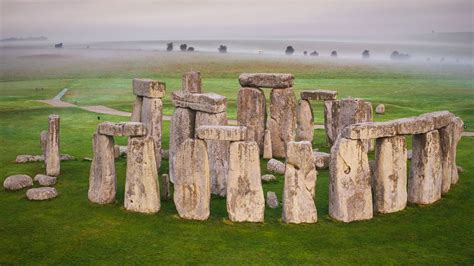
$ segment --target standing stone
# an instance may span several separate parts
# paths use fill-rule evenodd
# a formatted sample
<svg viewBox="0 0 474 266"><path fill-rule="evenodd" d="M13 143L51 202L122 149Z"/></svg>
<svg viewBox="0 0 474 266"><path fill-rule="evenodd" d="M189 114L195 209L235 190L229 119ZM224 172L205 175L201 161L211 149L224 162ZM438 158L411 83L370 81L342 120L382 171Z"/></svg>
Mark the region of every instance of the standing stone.
<svg viewBox="0 0 474 266"><path fill-rule="evenodd" d="M272 155L275 157L285 157L286 153L286 146L289 141L295 141L296 119L296 102L295 95L292 88L287 88L285 89L274 89L271 91L270 108L270 118L268 125L271 134L272 150Z"/></svg>
<svg viewBox="0 0 474 266"><path fill-rule="evenodd" d="M211 190L214 195L225 196L226 194L226 189L227 177L229 166L229 149L230 141L218 140L206 140L208 150L211 184ZM214 114L202 112L198 111L196 115L195 127L197 130L200 126L213 125L227 125L227 117L225 112Z"/></svg>
<svg viewBox="0 0 474 266"><path fill-rule="evenodd" d="M159 171L161 162L161 150L162 128L162 100L159 98L153 98L143 97L143 101L141 117L142 122L146 125L148 131L148 135L152 137L154 142L155 155L156 167Z"/></svg>
<svg viewBox="0 0 474 266"><path fill-rule="evenodd" d="M60 155L59 151L60 139L60 119L58 115L50 115L49 120L48 135L45 155L46 175L53 176L58 176L60 173Z"/></svg>
<svg viewBox="0 0 474 266"><path fill-rule="evenodd" d="M272 148L271 135L270 130L266 129L265 131L264 140L263 157L265 159L271 159L273 156L272 152Z"/></svg>
<svg viewBox="0 0 474 266"><path fill-rule="evenodd" d="M188 108L184 108L176 107L176 108L171 118L171 121L169 137L169 169L170 179L174 184L175 169L177 168L175 161L176 153L179 147L186 139L190 138L194 138L194 133L196 112Z"/></svg>
<svg viewBox="0 0 474 266"><path fill-rule="evenodd" d="M162 177L163 196L163 197L165 200L169 200L171 198L170 187L170 182L169 175L167 174L163 174Z"/></svg>
<svg viewBox="0 0 474 266"><path fill-rule="evenodd" d="M317 174L313 157L311 143L307 141L303 141L301 142L289 142L288 146L283 197L283 208L282 221L286 223L315 223L317 220L317 212L314 200Z"/></svg>
<svg viewBox="0 0 474 266"><path fill-rule="evenodd" d="M230 220L236 222L264 222L264 217L265 201L261 182L259 152L258 146L256 142L232 142L230 145L230 161L227 188L227 210Z"/></svg>
<svg viewBox="0 0 474 266"><path fill-rule="evenodd" d="M160 199L159 186L157 181L158 171L156 167L155 159L154 140L149 136L144 137L130 137L128 143L128 150L126 176L125 193L124 206L126 210L144 213L157 213L160 209Z"/></svg>
<svg viewBox="0 0 474 266"><path fill-rule="evenodd" d="M451 123L453 123L453 134L454 134L452 146L453 148L453 163L452 174L451 179L452 185L457 184L459 177L458 166L457 168L456 162L457 146L459 142L461 139L462 133L464 129L464 122L458 117L456 117L451 120Z"/></svg>
<svg viewBox="0 0 474 266"><path fill-rule="evenodd" d="M180 217L186 219L204 220L208 219L210 212L210 197L211 193L210 186L209 165L206 141L200 140L187 139L184 143L179 146L175 157L176 162L174 190L174 201L177 210Z"/></svg>
<svg viewBox="0 0 474 266"><path fill-rule="evenodd" d="M331 149L330 178L329 191L329 215L333 218L340 221L347 222L369 219L373 218L373 213L372 196L370 183L371 177L367 154L362 141L342 138L339 138Z"/></svg>
<svg viewBox="0 0 474 266"><path fill-rule="evenodd" d="M438 130L440 139L441 158L442 170L442 194L446 194L450 189L452 183L453 167L456 167L453 161L454 157L455 148L454 147L454 124L450 123L449 125Z"/></svg>
<svg viewBox="0 0 474 266"><path fill-rule="evenodd" d="M201 93L202 87L202 82L200 72L191 71L183 74L182 79L182 87L183 91L184 91L192 93Z"/></svg>
<svg viewBox="0 0 474 266"><path fill-rule="evenodd" d="M48 139L48 132L44 130L42 132L41 130L40 137L40 143L42 151L43 156L45 156L46 152L47 143Z"/></svg>
<svg viewBox="0 0 474 266"><path fill-rule="evenodd" d="M260 153L262 155L264 148L264 139L266 119L266 101L265 96L262 90L258 88L248 88L244 87L239 90L238 97L237 116L237 120L239 125L247 127L247 131L248 141L256 141L259 147Z"/></svg>
<svg viewBox="0 0 474 266"><path fill-rule="evenodd" d="M99 134L94 134L93 139L93 147L94 157L91 165L90 172L89 182L88 199L92 202L102 204L112 203L115 202L116 188L116 177L114 161L114 141L113 137Z"/></svg>
<svg viewBox="0 0 474 266"><path fill-rule="evenodd" d="M421 204L430 204L435 202L441 198L442 184L442 172L441 155L440 140L438 131L434 130L424 134L419 134L413 135L413 156L411 162L411 167L410 176L408 180L408 201L412 203Z"/></svg>
<svg viewBox="0 0 474 266"><path fill-rule="evenodd" d="M376 149L374 171L373 179L374 207L375 211L382 213L392 213L402 210L406 207L407 197L407 150L404 136L393 136L395 137L380 138L376 140Z"/></svg>
<svg viewBox="0 0 474 266"><path fill-rule="evenodd" d="M143 97L141 96L136 96L136 99L134 104L131 116L131 121L134 122L141 122L141 115L143 103Z"/></svg>
<svg viewBox="0 0 474 266"><path fill-rule="evenodd" d="M296 141L306 141L313 142L313 132L314 128L313 117L313 113L311 105L309 101L305 100L299 100L299 102L296 110L297 118Z"/></svg>
<svg viewBox="0 0 474 266"><path fill-rule="evenodd" d="M278 199L275 193L276 192L268 191L267 193L266 200L268 207L272 208L273 209L277 208L279 205Z"/></svg>

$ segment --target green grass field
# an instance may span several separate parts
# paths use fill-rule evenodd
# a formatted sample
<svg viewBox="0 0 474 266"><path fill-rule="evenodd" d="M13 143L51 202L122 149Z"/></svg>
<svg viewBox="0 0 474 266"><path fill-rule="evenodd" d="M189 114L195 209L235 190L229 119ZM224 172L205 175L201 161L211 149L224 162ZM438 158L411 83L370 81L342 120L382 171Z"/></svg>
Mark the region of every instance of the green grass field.
<svg viewBox="0 0 474 266"><path fill-rule="evenodd" d="M474 131L474 92L472 76L440 68L424 70L414 67L301 62L296 60L237 58L225 59L197 54L187 58L172 59L169 55L159 53L144 57L106 60L93 59L58 62L54 59L33 60L2 69L0 88L0 180L14 174L33 175L46 172L43 163L14 164L17 154L40 154L39 132L47 128L47 116L54 112L61 116L61 152L75 156L78 160L61 163L61 173L56 187L61 195L52 201L30 202L25 198L25 190L14 192L0 190L0 264L197 264L457 264L472 265L474 261L474 185L473 174L474 138L463 137L458 147L457 161L464 169L459 182L442 200L430 206L423 207L411 205L399 213L375 216L372 220L347 224L331 220L328 215L328 170L323 170L318 173L316 201L319 222L311 225L287 225L281 223L281 208L273 209L265 208L265 224L232 223L227 219L225 199L214 197L211 202L211 217L207 222L180 220L172 201L162 201L162 210L154 216L127 212L123 208L125 169L126 159L122 158L116 162L118 182L117 203L104 206L89 203L87 197L90 162L81 159L92 156L91 138L97 124L102 121L122 121L121 117L102 115L99 122L96 115L77 108L52 108L34 100L52 98L65 86L70 89L64 100L81 105L104 105L130 112L134 98L131 92L131 78L136 77L158 78L166 82L169 91L179 89L181 73L190 69L200 70L204 79L204 91L226 95L229 102L229 118L235 118L237 93L239 86L237 78L240 72L290 72L296 76L295 89L325 88L339 91L340 98L348 96L366 98L374 104L385 103L386 115L376 115L375 119L381 121L439 110L449 110L462 118L467 126L467 131ZM263 184L264 191L275 191L281 201L283 185L283 175L277 175L278 181ZM326 152L323 130L316 130L314 146ZM169 123L164 121L163 147L168 148ZM168 92L165 100L165 114L171 114L173 109ZM322 123L322 106L315 104L316 122ZM160 174L168 171L167 161L163 161ZM266 173L266 161L262 160L262 174ZM116 138L117 143L124 145L126 138Z"/></svg>

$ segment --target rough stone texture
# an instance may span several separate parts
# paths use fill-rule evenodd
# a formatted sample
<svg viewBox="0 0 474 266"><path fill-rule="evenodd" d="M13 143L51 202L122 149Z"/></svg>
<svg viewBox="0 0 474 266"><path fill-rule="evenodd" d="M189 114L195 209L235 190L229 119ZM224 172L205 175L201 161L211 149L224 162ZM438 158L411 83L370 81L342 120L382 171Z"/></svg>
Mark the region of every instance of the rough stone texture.
<svg viewBox="0 0 474 266"><path fill-rule="evenodd" d="M183 74L182 79L182 90L190 93L201 93L202 89L202 82L200 72L191 71Z"/></svg>
<svg viewBox="0 0 474 266"><path fill-rule="evenodd" d="M464 128L464 122L458 117L456 117L451 120L451 123L453 123L453 135L454 133L453 142L453 162L454 168L453 166L451 180L452 184L457 184L457 183L459 179L459 172L456 166L456 162L457 146L461 138Z"/></svg>
<svg viewBox="0 0 474 266"><path fill-rule="evenodd" d="M342 130L342 137L352 139L373 139L387 137L396 136L396 131L395 124L391 122L363 122L361 123L353 124L346 127Z"/></svg>
<svg viewBox="0 0 474 266"><path fill-rule="evenodd" d="M408 150L407 153L407 159L410 160L411 160L413 155L413 151L412 150Z"/></svg>
<svg viewBox="0 0 474 266"><path fill-rule="evenodd" d="M292 74L268 73L242 73L239 77L239 82L242 87L253 87L260 88L258 87L269 88L288 88L293 86L293 82L294 78Z"/></svg>
<svg viewBox="0 0 474 266"><path fill-rule="evenodd" d="M117 159L120 157L120 150L119 145L114 145L114 158Z"/></svg>
<svg viewBox="0 0 474 266"><path fill-rule="evenodd" d="M163 104L161 98L152 98L144 97L143 102L141 117L142 122L146 125L147 130L147 134L153 138L154 144L155 154L156 168L160 170L161 160L161 152L162 130L162 108Z"/></svg>
<svg viewBox="0 0 474 266"><path fill-rule="evenodd" d="M453 162L455 149L454 145L454 124L450 123L449 125L438 130L440 139L440 144L442 171L442 194L446 194L450 189L452 183L453 167L456 167L454 161Z"/></svg>
<svg viewBox="0 0 474 266"><path fill-rule="evenodd" d="M286 164L285 179L283 197L283 206L282 221L286 223L315 223L317 220L317 212L314 200L317 175L312 150L311 143L307 141L303 141L301 142L289 142L288 146Z"/></svg>
<svg viewBox="0 0 474 266"><path fill-rule="evenodd" d="M161 153L161 155L162 159L167 160L169 160L169 150L163 150L162 148Z"/></svg>
<svg viewBox="0 0 474 266"><path fill-rule="evenodd" d="M162 196L164 200L168 200L171 199L170 182L169 175L167 174L163 174L162 177Z"/></svg>
<svg viewBox="0 0 474 266"><path fill-rule="evenodd" d="M266 182L275 181L276 179L277 178L273 175L269 174L265 175L264 174L261 178L262 181Z"/></svg>
<svg viewBox="0 0 474 266"><path fill-rule="evenodd" d="M266 198L266 202L268 207L274 209L278 207L279 205L278 199L275 193L276 192L268 191L267 194Z"/></svg>
<svg viewBox="0 0 474 266"><path fill-rule="evenodd" d="M187 108L183 108L177 107L174 112L171 118L169 138L169 167L170 181L174 183L175 169L175 161L176 153L179 147L186 139L190 138L194 138L194 133L196 112Z"/></svg>
<svg viewBox="0 0 474 266"><path fill-rule="evenodd" d="M110 136L98 134L94 134L93 139L93 145L94 157L91 164L89 182L88 199L92 202L102 204L113 203L115 202L116 188L116 175L114 161L114 139Z"/></svg>
<svg viewBox="0 0 474 266"><path fill-rule="evenodd" d="M163 82L158 80L144 79L133 79L133 91L134 95L152 98L162 98L165 94L166 88L166 84Z"/></svg>
<svg viewBox="0 0 474 266"><path fill-rule="evenodd" d="M44 161L44 155L17 155L17 156L15 160L16 163L20 163L35 162Z"/></svg>
<svg viewBox="0 0 474 266"><path fill-rule="evenodd" d="M239 90L238 96L237 109L237 117L238 125L247 127L247 141L256 141L259 146L260 154L262 154L264 149L264 139L266 120L267 115L266 110L266 101L265 96L262 90L258 88L248 88L244 87Z"/></svg>
<svg viewBox="0 0 474 266"><path fill-rule="evenodd" d="M34 188L27 190L26 195L26 197L30 200L40 201L41 200L46 200L50 199L55 198L59 195L58 194L57 190L53 187L42 187L40 188Z"/></svg>
<svg viewBox="0 0 474 266"><path fill-rule="evenodd" d="M313 142L313 129L314 131L313 113L312 108L310 102L306 100L299 100L296 110L297 127L296 132L296 141L306 141Z"/></svg>
<svg viewBox="0 0 474 266"><path fill-rule="evenodd" d="M392 213L402 210L406 207L407 199L407 150L404 136L396 136L394 137L380 138L376 140L376 148L374 169L372 186L374 202L374 210L381 213Z"/></svg>
<svg viewBox="0 0 474 266"><path fill-rule="evenodd" d="M384 114L385 112L385 106L384 104L380 104L376 106L375 113L380 114Z"/></svg>
<svg viewBox="0 0 474 266"><path fill-rule="evenodd" d="M285 164L282 162L275 159L270 159L267 164L267 170L270 172L280 174L284 174L285 172Z"/></svg>
<svg viewBox="0 0 474 266"><path fill-rule="evenodd" d="M328 169L329 167L330 158L330 154L323 152L313 151L313 156L316 168L319 169Z"/></svg>
<svg viewBox="0 0 474 266"><path fill-rule="evenodd" d="M103 122L98 125L97 130L99 134L111 136L143 136L147 134L147 129L144 123L136 122Z"/></svg>
<svg viewBox="0 0 474 266"><path fill-rule="evenodd" d="M176 107L189 108L194 110L199 111L210 113L220 113L226 111L227 102L227 98L223 96L213 93L189 93L181 91L177 91L172 93L173 102Z"/></svg>
<svg viewBox="0 0 474 266"><path fill-rule="evenodd" d="M413 135L413 157L411 161L411 169L408 181L408 201L412 203L421 204L429 204L433 203L441 198L442 184L442 175L441 152L439 134L437 130L422 134Z"/></svg>
<svg viewBox="0 0 474 266"><path fill-rule="evenodd" d="M246 134L247 128L244 126L233 126L213 125L208 126L199 126L196 130L196 134L198 138L208 140L215 140L236 141L242 141L246 139Z"/></svg>
<svg viewBox="0 0 474 266"><path fill-rule="evenodd" d="M40 185L45 186L52 186L56 184L56 179L58 178L54 177L40 174L38 174L34 177L34 181L39 183Z"/></svg>
<svg viewBox="0 0 474 266"><path fill-rule="evenodd" d="M236 222L264 222L264 217L265 201L262 187L260 171L259 149L256 142L233 142L230 146L230 158L228 179L227 186L227 210L230 220Z"/></svg>
<svg viewBox="0 0 474 266"><path fill-rule="evenodd" d="M60 173L60 130L60 119L58 115L49 115L48 122L49 126L48 127L48 136L46 144L45 161L46 170L46 174L50 176L58 176Z"/></svg>
<svg viewBox="0 0 474 266"><path fill-rule="evenodd" d="M206 143L202 140L187 139L178 149L176 155L176 164L174 186L174 200L179 216L186 219L204 220L208 219L210 212L210 197L211 193L208 156Z"/></svg>
<svg viewBox="0 0 474 266"><path fill-rule="evenodd" d="M154 140L149 136L143 137L130 137L128 143L128 150L126 176L124 203L125 210L144 213L155 213L159 211L161 206L160 201L160 194L158 180L158 171L156 166L154 144Z"/></svg>
<svg viewBox="0 0 474 266"><path fill-rule="evenodd" d="M370 183L371 177L367 154L364 147L364 143L360 140L355 140L339 138L331 149L330 177L329 192L329 215L333 218L340 221L347 222L369 219L373 218L373 211L371 187Z"/></svg>
<svg viewBox="0 0 474 266"><path fill-rule="evenodd" d="M325 101L330 100L336 100L337 98L337 91L327 90L306 90L300 92L300 96L302 100L321 100Z"/></svg>
<svg viewBox="0 0 474 266"><path fill-rule="evenodd" d="M289 141L295 141L296 121L296 99L292 88L288 88L286 89L274 89L271 91L270 102L270 117L268 123L268 128L271 134L272 150L272 155L275 157L285 157L286 153L286 146Z"/></svg>
<svg viewBox="0 0 474 266"><path fill-rule="evenodd" d="M141 122L141 113L143 102L143 97L141 96L136 96L136 98L133 108L131 116L131 121L134 122Z"/></svg>
<svg viewBox="0 0 474 266"><path fill-rule="evenodd" d="M428 113L415 117L404 118L390 121L395 124L396 130L397 135L405 135L422 134L426 133L435 129L439 129L448 125L454 117L454 115L447 111L436 112Z"/></svg>
<svg viewBox="0 0 474 266"><path fill-rule="evenodd" d="M42 132L41 130L40 137L40 144L43 156L45 155L46 151L48 136L48 131L43 130ZM44 161L44 158L43 159Z"/></svg>
<svg viewBox="0 0 474 266"><path fill-rule="evenodd" d="M264 140L263 157L265 159L271 159L273 156L272 149L271 134L269 129L265 130Z"/></svg>
<svg viewBox="0 0 474 266"><path fill-rule="evenodd" d="M8 190L19 190L24 188L33 186L33 181L31 177L27 175L13 175L6 178L3 183L4 188Z"/></svg>
<svg viewBox="0 0 474 266"><path fill-rule="evenodd" d="M230 142L222 140L206 140L208 149L209 163L211 182L211 190L213 194L224 196L226 195L226 185L229 166L229 148ZM227 119L226 112L216 114L212 114L198 111L196 114L196 119L195 124L196 128L209 125L227 125Z"/></svg>

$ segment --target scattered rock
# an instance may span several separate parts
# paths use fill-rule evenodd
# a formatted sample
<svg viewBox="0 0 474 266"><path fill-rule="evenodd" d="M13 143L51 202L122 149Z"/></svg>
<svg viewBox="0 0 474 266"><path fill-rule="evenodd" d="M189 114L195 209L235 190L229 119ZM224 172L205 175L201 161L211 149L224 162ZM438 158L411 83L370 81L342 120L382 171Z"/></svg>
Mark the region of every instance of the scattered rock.
<svg viewBox="0 0 474 266"><path fill-rule="evenodd" d="M384 114L385 112L385 106L384 104L380 104L376 106L375 112L378 114Z"/></svg>
<svg viewBox="0 0 474 266"><path fill-rule="evenodd" d="M40 185L45 186L52 186L56 184L56 177L49 176L41 174L39 174L34 177L34 181L38 182Z"/></svg>
<svg viewBox="0 0 474 266"><path fill-rule="evenodd" d="M18 163L37 162L45 161L44 160L44 155L18 155L16 158L15 162ZM66 161L75 160L75 157L67 154L61 154L60 156L60 160L62 161Z"/></svg>
<svg viewBox="0 0 474 266"><path fill-rule="evenodd" d="M275 159L270 159L267 164L267 170L270 172L280 174L284 174L285 172L285 165L284 163L279 161Z"/></svg>
<svg viewBox="0 0 474 266"><path fill-rule="evenodd" d="M317 169L328 169L329 167L330 158L330 154L324 152L320 152L316 151L313 150L313 154L315 165Z"/></svg>
<svg viewBox="0 0 474 266"><path fill-rule="evenodd" d="M4 181L3 185L5 189L10 190L19 190L24 188L33 186L33 181L31 177L27 175L14 175L7 177Z"/></svg>
<svg viewBox="0 0 474 266"><path fill-rule="evenodd" d="M269 191L268 190L266 200L267 206L273 209L277 208L279 205L279 203L276 195L275 192Z"/></svg>
<svg viewBox="0 0 474 266"><path fill-rule="evenodd" d="M27 190L26 195L28 199L29 200L33 200L37 201L46 200L50 199L55 198L59 195L58 194L57 190L53 187L42 187L40 188L34 188Z"/></svg>
<svg viewBox="0 0 474 266"><path fill-rule="evenodd" d="M277 178L273 175L269 174L265 175L264 175L261 177L262 181L268 182L273 181L277 180L275 179Z"/></svg>

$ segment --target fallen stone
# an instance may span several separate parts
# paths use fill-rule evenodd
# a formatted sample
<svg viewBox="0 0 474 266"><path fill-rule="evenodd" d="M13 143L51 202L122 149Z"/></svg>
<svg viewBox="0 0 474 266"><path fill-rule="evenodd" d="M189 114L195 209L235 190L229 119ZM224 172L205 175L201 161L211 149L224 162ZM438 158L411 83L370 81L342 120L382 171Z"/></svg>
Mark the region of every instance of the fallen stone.
<svg viewBox="0 0 474 266"><path fill-rule="evenodd" d="M116 187L116 179L114 153L114 139L110 136L98 134L94 134L93 139L93 145L94 157L90 169L88 199L92 202L101 204L115 203Z"/></svg>
<svg viewBox="0 0 474 266"><path fill-rule="evenodd" d="M288 146L286 164L285 179L283 197L283 206L282 221L285 223L317 223L317 212L315 202L314 202L317 173L313 157L311 143L307 141L303 141L301 142L289 142Z"/></svg>
<svg viewBox="0 0 474 266"><path fill-rule="evenodd" d="M457 146L461 138L464 128L464 122L458 117L456 117L452 119L451 123L453 123L453 135L454 133L453 141L453 145L454 149L453 154L453 164L456 165L456 162ZM459 179L459 175L457 169L454 169L458 167L453 167L453 171L452 173L451 180L452 184L457 184L457 183Z"/></svg>
<svg viewBox="0 0 474 266"><path fill-rule="evenodd" d="M193 110L205 112L210 113L220 113L226 111L227 102L227 98L223 96L213 93L188 93L180 91L175 91L172 95L173 102L176 107L189 108Z"/></svg>
<svg viewBox="0 0 474 266"><path fill-rule="evenodd" d="M175 169L177 168L175 161L176 153L179 147L186 139L190 138L194 138L195 132L194 133L195 124L196 112L187 108L183 108L177 107L174 112L171 118L169 137L169 169L170 181L174 183Z"/></svg>
<svg viewBox="0 0 474 266"><path fill-rule="evenodd" d="M60 173L60 119L58 115L53 115L48 116L48 137L46 142L45 163L46 170L46 174L50 176L58 176Z"/></svg>
<svg viewBox="0 0 474 266"><path fill-rule="evenodd" d="M169 160L169 150L163 150L162 148L161 153L161 158L165 160Z"/></svg>
<svg viewBox="0 0 474 266"><path fill-rule="evenodd" d="M230 220L234 222L264 222L264 217L265 201L261 181L260 169L259 150L256 142L232 142L230 145L230 150L229 171L227 183L227 210Z"/></svg>
<svg viewBox="0 0 474 266"><path fill-rule="evenodd" d="M144 79L139 79L135 78L134 80L133 78L133 91L134 95L145 97L154 98L162 98L165 94L166 88L166 84L163 82L158 80Z"/></svg>
<svg viewBox="0 0 474 266"><path fill-rule="evenodd" d="M270 159L267 164L267 170L270 172L278 174L284 174L285 172L285 164L282 162L275 159Z"/></svg>
<svg viewBox="0 0 474 266"><path fill-rule="evenodd" d="M136 96L136 98L133 108L131 116L131 121L134 122L141 122L141 116L143 101L143 97L141 96Z"/></svg>
<svg viewBox="0 0 474 266"><path fill-rule="evenodd" d="M269 129L265 130L264 140L263 157L265 159L271 159L273 156L272 151L271 134Z"/></svg>
<svg viewBox="0 0 474 266"><path fill-rule="evenodd" d="M178 149L176 155L176 164L174 184L174 202L177 210L180 217L185 219L204 220L208 219L210 212L210 200L211 190L210 185L209 164L206 143L202 140L187 139Z"/></svg>
<svg viewBox="0 0 474 266"><path fill-rule="evenodd" d="M24 188L33 186L33 181L31 177L27 175L13 175L6 178L3 183L3 187L8 190L20 190Z"/></svg>
<svg viewBox="0 0 474 266"><path fill-rule="evenodd" d="M355 140L339 138L332 148L331 153L329 188L329 215L333 218L340 221L347 222L370 219L373 217L372 195L370 182L371 176L367 154L364 147L364 143L360 140Z"/></svg>
<svg viewBox="0 0 474 266"><path fill-rule="evenodd" d="M325 101L332 100L336 100L338 92L337 91L327 90L305 90L300 92L300 96L302 100L321 100Z"/></svg>
<svg viewBox="0 0 474 266"><path fill-rule="evenodd" d="M117 122L119 123L111 122L103 122L98 125L97 130L99 134L111 136L143 136L147 134L147 130L145 124L140 122Z"/></svg>
<svg viewBox="0 0 474 266"><path fill-rule="evenodd" d="M260 88L258 87L269 88L288 88L293 86L293 82L294 78L291 74L267 73L244 73L239 76L239 82L242 87L253 87Z"/></svg>
<svg viewBox="0 0 474 266"><path fill-rule="evenodd" d="M168 200L171 199L170 182L170 180L168 174L163 174L162 177L162 189L163 191L162 196L164 200Z"/></svg>
<svg viewBox="0 0 474 266"><path fill-rule="evenodd" d="M268 123L268 128L271 134L272 152L272 156L283 158L286 154L286 147L288 142L295 140L296 122L296 99L292 88L285 89L271 90L270 103L270 117Z"/></svg>
<svg viewBox="0 0 474 266"><path fill-rule="evenodd" d="M384 104L380 104L376 106L375 112L378 114L384 114L385 112L385 106Z"/></svg>
<svg viewBox="0 0 474 266"><path fill-rule="evenodd" d="M456 169L458 173L463 173L464 171L463 167L459 166L456 166Z"/></svg>
<svg viewBox="0 0 474 266"><path fill-rule="evenodd" d="M296 109L296 119L297 123L296 134L296 141L306 141L313 142L313 132L314 128L313 117L313 113L311 105L308 100L300 100Z"/></svg>
<svg viewBox="0 0 474 266"><path fill-rule="evenodd" d="M269 191L267 193L266 200L267 206L273 209L277 208L279 205L279 203L276 195L275 192Z"/></svg>
<svg viewBox="0 0 474 266"><path fill-rule="evenodd" d="M264 174L261 178L261 180L266 182L275 181L276 179L277 178L273 175L269 174L265 175Z"/></svg>
<svg viewBox="0 0 474 266"><path fill-rule="evenodd" d="M54 177L40 174L38 174L34 177L34 181L39 183L40 185L45 186L52 186L56 184L56 179L58 178Z"/></svg>
<svg viewBox="0 0 474 266"><path fill-rule="evenodd" d="M42 187L40 188L34 188L27 190L26 195L28 199L29 200L33 200L37 201L46 200L50 199L55 198L59 195L58 194L57 190L53 187Z"/></svg>
<svg viewBox="0 0 474 266"><path fill-rule="evenodd" d="M354 124L348 126L343 129L342 134L343 138L354 139L372 139L395 136L397 134L395 124L390 122L364 122L360 123Z"/></svg>
<svg viewBox="0 0 474 266"><path fill-rule="evenodd" d="M316 168L317 169L328 169L329 167L330 158L330 154L323 152L313 151L313 156Z"/></svg>
<svg viewBox="0 0 474 266"><path fill-rule="evenodd" d="M92 162L94 160L92 158L88 157L84 157L83 159L84 161L88 161Z"/></svg>
<svg viewBox="0 0 474 266"><path fill-rule="evenodd" d="M44 155L18 155L16 158L15 162L18 163L37 162L45 161L44 160ZM60 157L60 161L66 161L75 160L75 157L67 154L61 154Z"/></svg>
<svg viewBox="0 0 474 266"><path fill-rule="evenodd" d="M236 141L241 141L246 139L246 134L247 128L244 126L234 126L212 125L207 126L201 126L196 129L196 133L198 138L206 140L215 140Z"/></svg>
<svg viewBox="0 0 474 266"><path fill-rule="evenodd" d="M238 95L237 108L237 117L238 125L247 127L247 141L256 141L259 147L260 154L262 154L264 149L264 139L266 120L267 115L266 110L266 101L265 96L262 90L258 88L250 88L242 87L239 91Z"/></svg>
<svg viewBox="0 0 474 266"><path fill-rule="evenodd" d="M158 98L152 98L144 97L143 102L141 117L142 122L144 123L147 129L147 134L153 138L155 154L156 168L160 170L161 162L161 152L162 130L162 119L163 121L162 108L163 106L162 99Z"/></svg>
<svg viewBox="0 0 474 266"><path fill-rule="evenodd" d="M182 87L183 91L191 93L201 93L202 89L202 82L200 72L191 71L183 74L182 79Z"/></svg>
<svg viewBox="0 0 474 266"><path fill-rule="evenodd" d="M60 157L60 161L68 161L75 160L75 157L67 154L61 154Z"/></svg>

